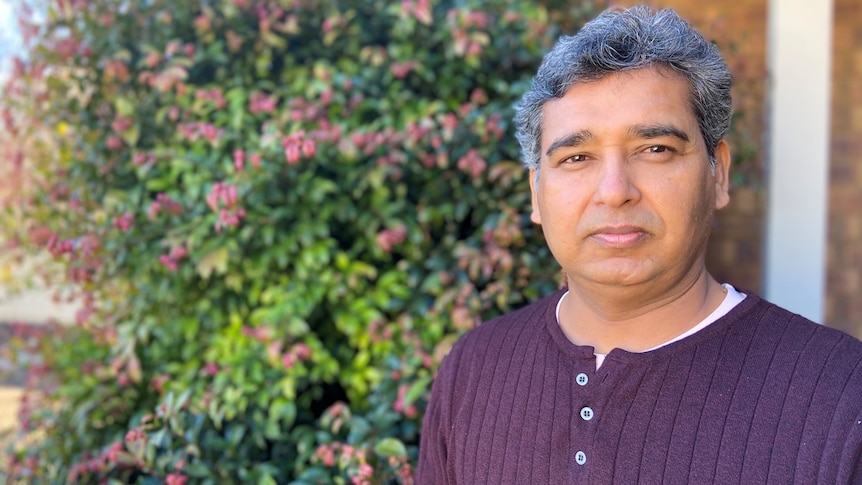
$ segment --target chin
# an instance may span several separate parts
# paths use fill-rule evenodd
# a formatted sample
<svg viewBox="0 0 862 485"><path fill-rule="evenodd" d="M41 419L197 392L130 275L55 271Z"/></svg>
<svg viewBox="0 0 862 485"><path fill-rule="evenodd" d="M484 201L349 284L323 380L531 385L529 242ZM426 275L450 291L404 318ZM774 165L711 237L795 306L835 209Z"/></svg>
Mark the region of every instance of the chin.
<svg viewBox="0 0 862 485"><path fill-rule="evenodd" d="M572 280L571 275L577 275L577 279L582 281L605 286L628 287L649 282L655 278L655 274L650 271L646 271L642 268L637 269L627 268L620 268L620 269L590 272L566 272L571 277L568 279Z"/></svg>

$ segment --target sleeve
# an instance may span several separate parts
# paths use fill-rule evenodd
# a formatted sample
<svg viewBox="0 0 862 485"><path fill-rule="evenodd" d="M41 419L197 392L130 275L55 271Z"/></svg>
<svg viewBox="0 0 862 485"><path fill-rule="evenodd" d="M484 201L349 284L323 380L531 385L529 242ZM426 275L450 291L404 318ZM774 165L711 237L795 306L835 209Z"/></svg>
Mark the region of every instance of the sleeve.
<svg viewBox="0 0 862 485"><path fill-rule="evenodd" d="M822 483L839 483L851 485L857 485L862 484L862 349L858 345L854 345L855 352L845 351L851 355L856 354L850 361L855 363L852 373L845 386L843 395L835 415L838 419L832 419L840 424L836 427L843 433L843 439L840 445L840 459L836 471L832 471L832 477L837 474L837 480L828 476ZM811 410L815 410L813 402ZM859 344L855 340L853 344Z"/></svg>
<svg viewBox="0 0 862 485"><path fill-rule="evenodd" d="M862 414L860 414L850 428L838 472L840 478L838 483L845 483L849 485L862 484Z"/></svg>
<svg viewBox="0 0 862 485"><path fill-rule="evenodd" d="M456 484L452 465L449 461L449 443L452 426L452 418L451 414L454 385L458 363L457 344L455 349L445 358L434 381L430 398L424 417L420 440L419 457L415 481L416 485L431 485Z"/></svg>

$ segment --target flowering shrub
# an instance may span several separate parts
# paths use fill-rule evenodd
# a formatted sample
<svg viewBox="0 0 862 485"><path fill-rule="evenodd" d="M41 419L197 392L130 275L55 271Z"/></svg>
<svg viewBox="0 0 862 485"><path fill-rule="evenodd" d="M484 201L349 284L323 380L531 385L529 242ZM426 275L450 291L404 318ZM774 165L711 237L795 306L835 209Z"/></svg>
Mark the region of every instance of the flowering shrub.
<svg viewBox="0 0 862 485"><path fill-rule="evenodd" d="M562 10L549 2L389 0L213 0L208 2L56 0L35 14L20 4L28 57L16 61L2 101L3 149L20 187L6 202L5 222L16 229L8 250L48 251L59 264L41 273L82 305L73 327L59 327L36 347L21 424L28 445L9 448L4 483L412 483L421 417L435 369L459 333L555 288L559 281L552 260L528 219L529 191L510 124L513 106L563 22L573 29L592 9Z"/></svg>

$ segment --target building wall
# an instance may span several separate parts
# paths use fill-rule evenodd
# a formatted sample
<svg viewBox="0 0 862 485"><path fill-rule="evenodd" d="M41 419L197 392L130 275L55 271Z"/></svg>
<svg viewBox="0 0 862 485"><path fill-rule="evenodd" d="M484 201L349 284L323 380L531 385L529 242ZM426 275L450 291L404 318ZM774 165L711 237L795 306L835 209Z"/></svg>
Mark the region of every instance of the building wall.
<svg viewBox="0 0 862 485"><path fill-rule="evenodd" d="M862 4L857 0L834 0L834 12L832 78L831 151L827 267L825 310L826 323L862 338Z"/></svg>

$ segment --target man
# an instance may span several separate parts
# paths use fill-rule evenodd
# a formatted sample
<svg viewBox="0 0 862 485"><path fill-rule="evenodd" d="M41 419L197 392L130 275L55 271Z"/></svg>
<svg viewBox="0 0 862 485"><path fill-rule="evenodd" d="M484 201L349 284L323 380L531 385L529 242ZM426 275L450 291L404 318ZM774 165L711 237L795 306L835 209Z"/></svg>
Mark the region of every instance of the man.
<svg viewBox="0 0 862 485"><path fill-rule="evenodd" d="M603 13L573 37L562 38L544 60L516 115L518 135L531 176L532 220L542 226L549 247L566 274L567 289L472 330L457 343L439 370L424 421L417 484L545 484L862 483L862 344L851 337L819 325L714 280L705 269L704 258L713 212L728 204L729 150L725 138L731 115L731 76L718 51L673 12L640 7Z"/></svg>

